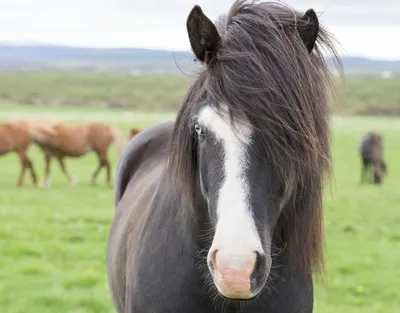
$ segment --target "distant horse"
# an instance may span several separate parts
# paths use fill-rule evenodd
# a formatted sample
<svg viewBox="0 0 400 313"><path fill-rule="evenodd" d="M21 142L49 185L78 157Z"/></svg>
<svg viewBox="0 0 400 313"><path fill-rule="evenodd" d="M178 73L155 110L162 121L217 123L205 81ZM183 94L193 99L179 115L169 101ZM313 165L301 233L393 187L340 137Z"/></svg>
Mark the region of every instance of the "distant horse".
<svg viewBox="0 0 400 313"><path fill-rule="evenodd" d="M26 169L30 171L32 179L34 185L37 186L37 176L32 162L28 156L27 152L32 142L32 130L30 122L20 120L22 121L11 121L0 123L0 155L2 155L14 151L18 153L20 160L21 165L21 169L17 184L17 187L22 187Z"/></svg>
<svg viewBox="0 0 400 313"><path fill-rule="evenodd" d="M141 129L134 127L133 126L130 130L130 133L129 138L131 139L135 137L139 132L140 134Z"/></svg>
<svg viewBox="0 0 400 313"><path fill-rule="evenodd" d="M110 230L107 246L107 272L110 292L118 313L148 313L287 312L308 313L313 311L313 274L323 273L323 237L322 200L324 180L330 172L330 161L328 91L333 91L333 80L321 48L332 53L340 64L328 33L320 26L316 13L311 9L304 14L279 4L236 1L227 16L221 17L216 25L204 15L199 5L193 8L187 19L187 28L192 50L203 67L184 99L175 122L157 125L142 131L125 148L118 165L115 187L115 213Z"/></svg>
<svg viewBox="0 0 400 313"><path fill-rule="evenodd" d="M359 148L359 152L361 156L362 163L361 176L360 182L362 183L366 181L372 181L376 184L381 184L383 177L387 171L386 165L383 159L383 152L382 135L372 131L365 134L362 139ZM372 167L374 167L373 174L373 178L371 177L372 171Z"/></svg>
<svg viewBox="0 0 400 313"><path fill-rule="evenodd" d="M91 180L91 184L95 184L98 174L104 166L107 172L106 180L109 185L111 184L111 166L107 156L108 148L111 143L115 140L119 155L126 144L124 136L119 128L101 123L97 122L78 125L68 125L58 122L52 122L50 130L44 131L35 137L35 141L45 154L45 171L44 186L50 186L50 168L51 160L53 156L57 159L64 174L73 186L77 183L76 177L67 171L64 161L64 157L72 157L76 158L84 155L90 151L95 151L99 159L99 164L92 176Z"/></svg>

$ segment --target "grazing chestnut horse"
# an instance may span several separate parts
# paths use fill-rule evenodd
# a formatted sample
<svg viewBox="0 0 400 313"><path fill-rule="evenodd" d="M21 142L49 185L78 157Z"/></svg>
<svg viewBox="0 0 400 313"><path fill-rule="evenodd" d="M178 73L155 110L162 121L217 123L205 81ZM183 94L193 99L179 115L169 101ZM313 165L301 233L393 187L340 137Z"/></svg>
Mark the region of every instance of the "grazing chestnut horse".
<svg viewBox="0 0 400 313"><path fill-rule="evenodd" d="M17 187L22 187L26 169L30 171L32 179L34 185L37 186L37 178L35 170L32 162L28 156L27 152L32 142L32 126L29 122L25 121L10 121L6 122L0 123L0 155L2 155L14 151L18 153L20 160L21 165L21 169L17 184Z"/></svg>
<svg viewBox="0 0 400 313"><path fill-rule="evenodd" d="M43 151L45 155L45 172L44 185L49 187L50 183L49 177L50 175L50 168L51 160L53 156L57 159L64 174L69 180L71 185L75 185L77 181L76 177L67 171L64 161L64 157L80 157L84 155L89 151L95 151L99 159L99 165L94 172L90 183L95 184L98 175L101 169L105 166L107 173L106 180L109 185L111 184L111 166L107 156L108 147L115 139L119 155L125 145L125 139L119 128L97 122L79 125L67 125L57 122L52 122L50 131L48 129L35 137L35 141Z"/></svg>
<svg viewBox="0 0 400 313"><path fill-rule="evenodd" d="M125 148L118 165L115 188L115 213L110 230L107 246L107 273L112 299L118 313L215 313L219 312L310 313L313 309L313 273L320 273L323 267L323 232L322 205L323 185L330 168L328 91L333 91L332 78L321 48L337 57L329 35L320 25L316 14L312 9L301 13L280 4L236 1L227 16L222 16L215 25L196 5L188 15L187 28L192 50L203 67L184 99L175 122L157 125L142 131Z"/></svg>
<svg viewBox="0 0 400 313"><path fill-rule="evenodd" d="M130 131L129 139L131 139L135 137L139 132L140 134L141 129L134 127L132 127Z"/></svg>
<svg viewBox="0 0 400 313"><path fill-rule="evenodd" d="M373 181L374 184L381 184L383 177L387 172L386 164L383 159L383 152L382 135L372 131L365 134L362 139L359 148L359 152L361 156L362 163L361 176L360 182L362 183L366 181ZM371 175L372 171L372 167L374 167L373 174L373 179Z"/></svg>

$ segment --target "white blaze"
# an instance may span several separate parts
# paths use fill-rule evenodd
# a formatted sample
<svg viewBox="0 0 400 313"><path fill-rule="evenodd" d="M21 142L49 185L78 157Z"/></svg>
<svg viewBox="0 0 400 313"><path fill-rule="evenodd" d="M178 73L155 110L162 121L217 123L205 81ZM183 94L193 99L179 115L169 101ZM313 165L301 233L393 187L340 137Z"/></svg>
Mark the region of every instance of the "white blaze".
<svg viewBox="0 0 400 313"><path fill-rule="evenodd" d="M263 253L262 245L257 230L251 209L250 202L250 190L246 175L246 169L248 165L247 150L251 142L252 131L250 126L241 124L232 126L228 114L220 115L213 108L206 106L200 112L198 118L199 123L205 126L209 131L213 133L218 141L221 142L224 150L224 158L223 163L225 176L218 194L217 211L217 221L215 234L210 253L216 249L222 252L228 259L229 267L242 266L243 262L247 262L250 257L254 257L254 251Z"/></svg>

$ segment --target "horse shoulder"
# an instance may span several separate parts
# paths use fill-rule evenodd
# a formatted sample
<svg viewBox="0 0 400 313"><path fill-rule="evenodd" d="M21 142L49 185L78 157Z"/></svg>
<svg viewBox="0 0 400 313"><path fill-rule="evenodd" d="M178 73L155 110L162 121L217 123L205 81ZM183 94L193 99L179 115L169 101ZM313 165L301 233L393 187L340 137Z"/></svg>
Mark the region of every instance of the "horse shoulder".
<svg viewBox="0 0 400 313"><path fill-rule="evenodd" d="M12 123L8 129L9 134L13 140L15 146L21 147L22 148L26 148L31 142L31 136L29 128L29 126L25 121L21 121L21 122Z"/></svg>
<svg viewBox="0 0 400 313"><path fill-rule="evenodd" d="M7 153L13 149L14 147L14 139L9 129L6 125L0 125L0 155L3 154Z"/></svg>

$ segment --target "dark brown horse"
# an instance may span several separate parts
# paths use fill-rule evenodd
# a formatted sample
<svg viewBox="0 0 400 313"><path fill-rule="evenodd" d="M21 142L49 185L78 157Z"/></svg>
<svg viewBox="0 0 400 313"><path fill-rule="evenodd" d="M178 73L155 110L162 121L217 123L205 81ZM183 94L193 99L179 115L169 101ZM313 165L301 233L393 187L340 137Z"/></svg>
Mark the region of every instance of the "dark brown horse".
<svg viewBox="0 0 400 313"><path fill-rule="evenodd" d="M99 160L99 164L92 175L91 184L95 184L98 175L102 168L106 168L106 180L109 185L111 184L111 166L107 154L110 144L114 141L116 142L118 154L120 154L126 143L126 139L119 128L102 123L96 122L78 125L66 125L57 121L50 121L47 128L41 132L36 134L35 141L43 151L45 156L45 176L43 185L50 186L50 168L52 156L57 159L64 174L69 180L71 185L75 185L77 181L76 177L69 172L66 167L64 161L65 157L73 157L75 158L84 156L88 151L94 151L97 155Z"/></svg>
<svg viewBox="0 0 400 313"><path fill-rule="evenodd" d="M362 183L368 181L372 182L375 184L381 184L383 177L387 171L386 164L383 159L383 150L382 135L372 131L365 134L362 139L359 147L359 151L361 158L362 162L361 177L360 182Z"/></svg>
<svg viewBox="0 0 400 313"><path fill-rule="evenodd" d="M329 35L319 24L317 16L312 9L303 14L280 4L236 1L227 16L220 17L216 26L203 13L198 5L188 15L187 28L192 50L203 67L184 99L175 122L158 125L142 131L125 148L118 165L115 190L115 214L110 230L107 248L107 271L110 290L114 305L119 313L198 313L237 312L310 313L313 309L313 273L321 272L323 265L323 235L322 200L324 179L330 171L328 90L333 86L329 70L320 48L336 54Z"/></svg>

